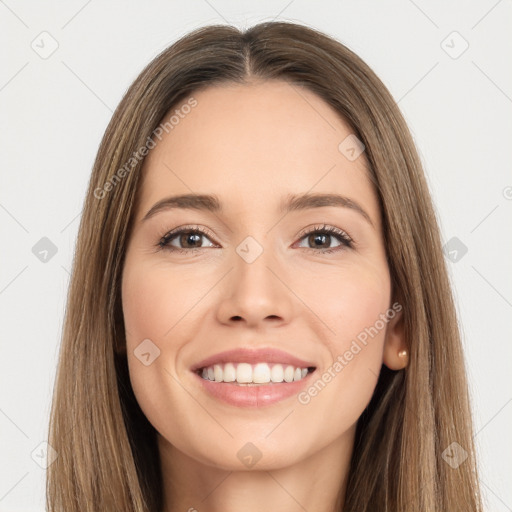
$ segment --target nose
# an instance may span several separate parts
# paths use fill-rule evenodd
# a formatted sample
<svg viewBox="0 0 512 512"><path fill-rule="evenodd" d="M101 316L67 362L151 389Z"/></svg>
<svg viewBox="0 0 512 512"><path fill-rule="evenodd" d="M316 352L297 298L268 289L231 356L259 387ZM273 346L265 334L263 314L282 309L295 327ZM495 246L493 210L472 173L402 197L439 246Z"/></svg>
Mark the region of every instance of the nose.
<svg viewBox="0 0 512 512"><path fill-rule="evenodd" d="M223 281L217 313L218 320L224 324L242 323L251 328L263 327L270 324L275 327L289 323L294 313L294 308L298 307L288 283L289 279L286 271L272 255L270 249L264 251L253 261L249 258L244 258L243 251L234 255L233 262L234 267Z"/></svg>

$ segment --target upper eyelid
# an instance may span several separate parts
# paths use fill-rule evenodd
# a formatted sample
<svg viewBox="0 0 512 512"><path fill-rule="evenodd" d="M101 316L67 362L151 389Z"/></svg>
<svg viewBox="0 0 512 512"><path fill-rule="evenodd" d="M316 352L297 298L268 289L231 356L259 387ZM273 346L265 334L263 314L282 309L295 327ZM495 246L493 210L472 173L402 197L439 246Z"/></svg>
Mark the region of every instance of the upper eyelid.
<svg viewBox="0 0 512 512"><path fill-rule="evenodd" d="M176 228L165 233L161 238L161 240L168 238L172 238L174 236L182 233L183 232L197 232L204 236L215 238L213 234L209 229L202 226L194 225L186 225L181 227Z"/></svg>
<svg viewBox="0 0 512 512"><path fill-rule="evenodd" d="M309 234L313 232L317 232L326 231L331 235L336 235L340 236L345 235L351 242L354 239L343 229L324 223L322 224L315 224L314 226L305 228L299 232L296 236L300 238Z"/></svg>

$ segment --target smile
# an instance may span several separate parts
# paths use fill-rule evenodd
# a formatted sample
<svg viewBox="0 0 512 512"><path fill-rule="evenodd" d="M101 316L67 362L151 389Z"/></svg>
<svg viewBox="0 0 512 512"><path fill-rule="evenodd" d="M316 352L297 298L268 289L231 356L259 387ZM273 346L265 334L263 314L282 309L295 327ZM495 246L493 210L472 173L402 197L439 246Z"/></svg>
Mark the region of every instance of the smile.
<svg viewBox="0 0 512 512"><path fill-rule="evenodd" d="M244 362L238 363L229 362L224 364L216 364L197 370L198 374L205 380L228 383L236 383L240 385L262 385L272 383L288 383L301 380L314 370L314 367L305 368L297 367L287 364L261 362L253 365Z"/></svg>
<svg viewBox="0 0 512 512"><path fill-rule="evenodd" d="M311 374L316 370L318 363L308 359L304 359L285 351L272 347L261 347L259 348L236 348L212 355L193 365L191 369L201 392L214 399L223 403L242 408L267 406L279 402L296 395L302 391L310 381Z"/></svg>

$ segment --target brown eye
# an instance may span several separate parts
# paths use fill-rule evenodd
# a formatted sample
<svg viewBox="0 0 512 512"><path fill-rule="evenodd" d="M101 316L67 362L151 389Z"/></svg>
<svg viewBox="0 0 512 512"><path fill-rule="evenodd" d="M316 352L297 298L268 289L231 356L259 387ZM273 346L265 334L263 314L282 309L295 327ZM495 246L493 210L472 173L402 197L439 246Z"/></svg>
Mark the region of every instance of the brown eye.
<svg viewBox="0 0 512 512"><path fill-rule="evenodd" d="M181 233L178 237L179 243L186 248L190 248L191 247L186 247L189 243L193 248L200 247L203 235L192 232L188 232L186 233Z"/></svg>
<svg viewBox="0 0 512 512"><path fill-rule="evenodd" d="M328 234L318 233L308 235L308 243L315 248L330 248L330 243L332 236Z"/></svg>
<svg viewBox="0 0 512 512"><path fill-rule="evenodd" d="M333 252L341 250L345 247L353 247L353 240L343 231L335 227L325 226L315 227L314 229L307 232L302 235L301 240L305 239L307 244L305 248L310 249L319 249L319 252ZM333 238L337 240L338 244L334 246L331 245Z"/></svg>
<svg viewBox="0 0 512 512"><path fill-rule="evenodd" d="M213 243L209 246L203 246L202 243L203 239L208 239L206 232L198 228L191 229L189 228L181 228L176 230L175 230L168 233L162 237L158 244L162 248L168 250L174 250L183 251L199 249L213 246ZM176 246L175 241L178 245Z"/></svg>

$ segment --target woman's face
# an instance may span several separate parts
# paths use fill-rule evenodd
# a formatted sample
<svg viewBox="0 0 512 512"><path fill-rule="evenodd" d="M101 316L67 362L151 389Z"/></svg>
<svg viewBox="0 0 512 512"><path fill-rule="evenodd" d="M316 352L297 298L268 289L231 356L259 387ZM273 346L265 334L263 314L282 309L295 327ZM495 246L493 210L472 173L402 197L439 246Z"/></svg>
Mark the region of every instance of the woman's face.
<svg viewBox="0 0 512 512"><path fill-rule="evenodd" d="M318 96L295 85L278 81L211 87L193 94L198 105L185 109L145 159L141 193L123 272L122 297L131 384L140 406L165 443L201 463L230 470L250 467L257 459L258 469L283 467L298 462L341 440L352 440L356 422L372 396L382 362L395 369L401 365L395 355L402 346L398 308L392 308L390 276L386 260L378 201L367 174L365 157L349 126ZM164 200L182 195L215 197L203 199ZM165 235L180 228L186 233Z"/></svg>

